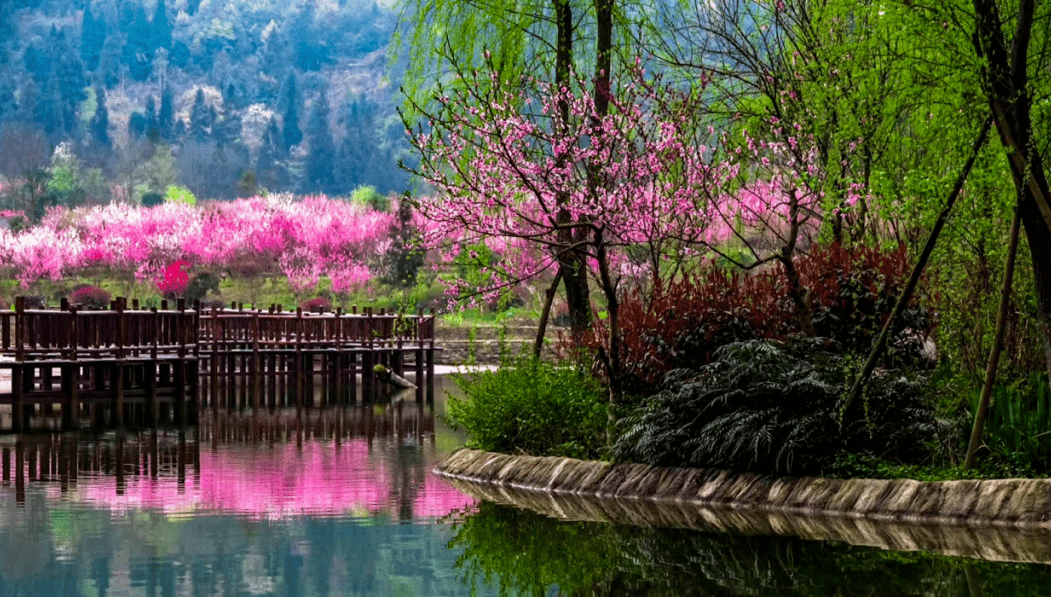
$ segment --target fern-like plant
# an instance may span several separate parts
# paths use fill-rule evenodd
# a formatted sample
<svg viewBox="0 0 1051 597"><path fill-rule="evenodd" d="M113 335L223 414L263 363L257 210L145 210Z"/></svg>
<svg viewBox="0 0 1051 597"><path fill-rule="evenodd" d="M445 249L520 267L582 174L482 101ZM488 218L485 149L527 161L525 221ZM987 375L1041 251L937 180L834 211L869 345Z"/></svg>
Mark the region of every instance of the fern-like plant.
<svg viewBox="0 0 1051 597"><path fill-rule="evenodd" d="M874 384L864 404L848 413L840 425L836 408L848 381L848 369L839 356L822 351L818 340L787 348L765 341L737 342L718 348L713 362L696 370L674 370L665 376L660 390L620 423L622 432L614 446L616 459L657 465L706 467L779 474L818 474L838 452L845 450L877 454L881 457L915 459L925 455L924 443L933 426L933 411L922 402L922 383L885 373Z"/></svg>

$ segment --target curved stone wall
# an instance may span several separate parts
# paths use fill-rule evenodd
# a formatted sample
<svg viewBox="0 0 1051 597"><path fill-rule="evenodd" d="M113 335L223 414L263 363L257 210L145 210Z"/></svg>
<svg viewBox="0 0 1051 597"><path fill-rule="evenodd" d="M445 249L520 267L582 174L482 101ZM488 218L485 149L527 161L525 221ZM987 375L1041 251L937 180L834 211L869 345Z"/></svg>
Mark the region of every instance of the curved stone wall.
<svg viewBox="0 0 1051 597"><path fill-rule="evenodd" d="M680 503L737 510L744 509L827 516L843 516L900 521L997 525L1051 529L1051 479L963 480L925 483L911 480L890 480L802 478L774 478L751 474L735 474L719 470L653 467L639 464L616 464L552 457L515 456L462 449L451 455L434 470L437 474L466 481L570 495Z"/></svg>
<svg viewBox="0 0 1051 597"><path fill-rule="evenodd" d="M1051 496L1051 480L1003 480L924 483L914 481L802 479L772 479L749 474L733 475L724 471L651 467L642 465L614 465L563 458L515 456L460 449L434 470L466 493L494 502L512 505L559 519L609 522L644 526L690 528L710 532L793 536L813 540L828 540L901 551L927 551L947 555L994 560L1051 564L1051 523L1048 519Z"/></svg>

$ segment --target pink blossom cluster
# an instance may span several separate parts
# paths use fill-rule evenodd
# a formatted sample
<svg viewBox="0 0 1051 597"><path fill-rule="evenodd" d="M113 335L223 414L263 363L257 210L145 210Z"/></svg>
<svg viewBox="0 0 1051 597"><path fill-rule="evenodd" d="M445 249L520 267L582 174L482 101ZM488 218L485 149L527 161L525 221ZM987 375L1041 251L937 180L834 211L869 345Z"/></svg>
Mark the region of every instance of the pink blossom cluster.
<svg viewBox="0 0 1051 597"><path fill-rule="evenodd" d="M594 90L582 79L567 87L531 80L520 85L502 85L496 77L462 72L463 83L437 98L438 109L424 109L421 123L406 133L422 157L417 173L439 192L418 200L421 213L434 222L424 239L426 246L442 250L445 263L462 262L461 249L482 242L502 258L498 267L490 267L489 287L473 290L456 283L449 291L455 295L483 296L512 279L527 279L551 268L561 251L583 251L594 275L604 264L621 280L644 282L662 275L663 263L701 262L697 257L708 249L721 253L727 243L747 245L760 261L793 238L802 246L819 232L825 211L824 178L816 142L800 125L771 121L760 134L718 132L699 92L683 93L636 68L608 90L609 112L597 109Z"/></svg>
<svg viewBox="0 0 1051 597"><path fill-rule="evenodd" d="M598 230L611 261L639 259L623 249L656 243L679 246L704 241L710 215L705 203L728 177L724 167L698 138L695 122L697 99L672 92L657 81L647 80L641 69L608 96L610 110L601 114L586 81L577 81L571 88L533 80L523 86L480 84L470 79L439 99L440 107L418 129L407 131L422 158L418 173L440 192L418 200L421 212L436 223L426 240L429 247L472 244L483 239L493 251L509 257L502 262L512 277L526 279L546 269L571 244L597 258L594 243L567 241L564 231L572 230L576 237L594 239ZM670 246L641 252L646 263ZM532 87L537 91L527 95L522 88Z"/></svg>
<svg viewBox="0 0 1051 597"><path fill-rule="evenodd" d="M324 275L331 279L334 292L345 292L369 282L373 275L372 266L388 248L395 216L354 203L318 196L295 198L287 194L197 205L167 203L149 208L120 203L70 210L62 208L52 209L38 225L17 234L0 229L0 263L9 264L15 276L25 287L41 279L60 280L88 268L101 268L134 276L139 281L161 279L171 264L182 261L195 268L214 269L232 268L245 261L264 264L266 269L285 275L296 290L311 289Z"/></svg>

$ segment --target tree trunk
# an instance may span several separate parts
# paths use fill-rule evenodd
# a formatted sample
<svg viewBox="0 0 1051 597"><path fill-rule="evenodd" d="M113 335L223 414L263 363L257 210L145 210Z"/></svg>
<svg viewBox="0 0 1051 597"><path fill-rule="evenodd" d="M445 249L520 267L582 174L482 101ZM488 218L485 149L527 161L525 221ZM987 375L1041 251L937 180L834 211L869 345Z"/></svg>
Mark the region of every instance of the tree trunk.
<svg viewBox="0 0 1051 597"><path fill-rule="evenodd" d="M1012 220L1007 257L993 342L988 359L984 383L974 421L963 468L967 470L973 468L990 402L1006 328L1019 231L1020 214L1016 208Z"/></svg>
<svg viewBox="0 0 1051 597"><path fill-rule="evenodd" d="M1040 321L1043 334L1048 374L1051 381L1051 209L1048 204L1051 197L1042 158L1032 142L1031 98L1028 75L1028 54L1036 0L1019 0L1013 43L1008 44L1003 32L1003 23L994 0L973 0L977 28L973 40L976 53L983 62L982 82L994 114L1001 141L1006 151L1013 179L1019 194L1019 213L1028 241L1034 275Z"/></svg>
<svg viewBox="0 0 1051 597"><path fill-rule="evenodd" d="M572 335L575 339L582 337L590 328L590 302L586 266L586 255L578 248L573 228L568 226L571 222L571 215L567 209L560 207L555 216L558 224L563 227L558 230L558 276L564 281ZM556 0L554 4L556 27L556 49L555 82L557 88L569 87L573 50L573 17L572 8L568 0ZM558 104L561 122L557 125L567 130L570 124L569 104L561 99ZM560 196L556 199L563 207L567 200L566 196Z"/></svg>
<svg viewBox="0 0 1051 597"><path fill-rule="evenodd" d="M550 315L553 300L562 277L560 270L556 275L551 285L545 292L545 297L537 329L533 352L534 358L539 359L541 356L543 346L543 342Z"/></svg>

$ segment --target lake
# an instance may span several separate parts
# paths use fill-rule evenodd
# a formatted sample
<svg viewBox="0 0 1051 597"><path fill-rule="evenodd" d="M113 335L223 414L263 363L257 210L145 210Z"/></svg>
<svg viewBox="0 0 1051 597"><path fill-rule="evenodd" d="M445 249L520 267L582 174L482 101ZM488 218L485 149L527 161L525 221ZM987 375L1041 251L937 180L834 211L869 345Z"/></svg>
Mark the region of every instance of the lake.
<svg viewBox="0 0 1051 597"><path fill-rule="evenodd" d="M1030 563L996 562L793 538L560 520L527 510L475 499L429 472L434 463L463 441L430 412L408 406L360 407L321 411L208 412L198 427L152 431L53 433L0 437L4 473L0 490L0 596L218 595L389 596L470 595L1043 595L1051 591L1051 567Z"/></svg>

